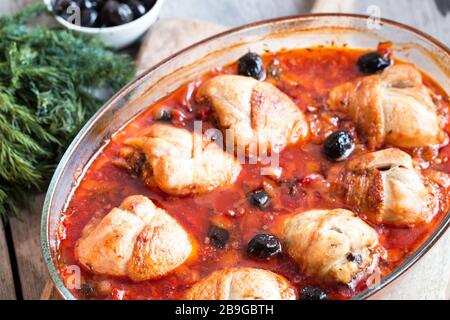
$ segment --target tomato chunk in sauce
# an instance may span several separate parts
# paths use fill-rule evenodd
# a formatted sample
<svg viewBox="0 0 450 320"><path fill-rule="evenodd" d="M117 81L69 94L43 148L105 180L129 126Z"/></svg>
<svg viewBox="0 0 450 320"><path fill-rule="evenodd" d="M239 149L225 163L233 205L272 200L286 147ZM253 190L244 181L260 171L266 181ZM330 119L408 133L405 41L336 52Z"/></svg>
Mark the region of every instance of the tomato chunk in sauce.
<svg viewBox="0 0 450 320"><path fill-rule="evenodd" d="M68 281L70 277L69 266L78 265L81 269L81 288L71 290L76 298L85 299L177 299L196 282L215 271L230 267L255 267L272 271L285 277L300 292L305 286L317 286L326 292L329 299L348 299L367 289L368 279L363 279L353 288L342 285L332 285L300 273L297 265L285 253L268 260L255 260L246 254L247 243L258 233L276 233L283 218L290 214L310 209L352 208L344 204L341 199L332 193L327 178L331 169L342 164L330 162L323 156L322 147L325 137L334 131L341 130L356 131L354 124L340 115L327 110L326 103L330 90L338 85L362 76L357 67L357 60L365 52L346 48L316 47L312 48L264 54L263 59L267 76L266 80L288 95L306 115L311 132L310 138L305 142L286 147L280 154L279 165L282 169L282 175L278 180L261 175L261 164L244 164L237 181L232 185L199 195L182 197L171 196L157 189L146 186L143 181L115 164L124 141L128 138L138 136L141 131L156 121L153 116L163 107L172 111L172 125L192 130L194 120L202 120L204 129L215 127L211 109L205 105L198 105L194 99L197 88L206 80L220 74L237 74L237 64L215 69L202 77L184 85L144 111L122 130L108 140L77 186L60 222L59 233L59 270L63 278ZM102 218L128 196L138 194L147 196L176 219L195 240L197 244L195 255L169 275L159 279L140 282L90 273L79 264L74 256L74 247L87 223L94 218ZM437 227L447 213L442 210L429 223L413 227L399 227L371 224L379 234L380 241L387 253L380 263L378 272L384 277L395 269L417 249ZM450 167L448 163L449 147L444 146L430 156L425 150L405 150L411 154L423 158L434 168L449 173ZM206 236L212 225L228 230L230 236L224 248L214 247ZM442 109L450 106L449 98L434 80L424 75L424 83L439 99ZM270 202L263 208L256 207L250 199L252 192L264 188L270 195ZM362 140L358 140L352 156L368 152Z"/></svg>

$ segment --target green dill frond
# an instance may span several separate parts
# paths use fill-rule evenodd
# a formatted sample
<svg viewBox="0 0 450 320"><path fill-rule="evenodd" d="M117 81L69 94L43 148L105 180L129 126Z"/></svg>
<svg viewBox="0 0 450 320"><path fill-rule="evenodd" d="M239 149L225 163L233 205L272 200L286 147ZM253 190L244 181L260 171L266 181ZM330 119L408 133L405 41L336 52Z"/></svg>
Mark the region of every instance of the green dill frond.
<svg viewBox="0 0 450 320"><path fill-rule="evenodd" d="M133 61L129 57L117 54L109 50L99 40L75 34L67 30L41 27L30 27L25 24L32 17L42 14L48 10L40 2L25 8L15 16L0 16L0 217L16 215L28 192L43 189L65 149L83 125L104 102L94 95L95 89L108 88L116 92L134 77Z"/></svg>

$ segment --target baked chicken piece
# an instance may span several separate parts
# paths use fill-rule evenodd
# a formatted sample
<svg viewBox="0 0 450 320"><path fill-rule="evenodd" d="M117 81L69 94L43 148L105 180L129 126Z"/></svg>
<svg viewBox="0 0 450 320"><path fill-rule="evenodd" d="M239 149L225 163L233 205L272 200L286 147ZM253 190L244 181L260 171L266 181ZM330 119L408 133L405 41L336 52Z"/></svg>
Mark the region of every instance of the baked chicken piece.
<svg viewBox="0 0 450 320"><path fill-rule="evenodd" d="M203 137L199 134L190 132L184 129L174 127L167 125L155 124L148 128L141 137L133 138L124 141L127 146L121 150L121 155L131 167L141 166L137 169L148 185L155 185L165 192L174 195L183 195L204 193L214 189L232 184L240 174L241 166L233 156L225 152L214 142ZM136 161L136 152L145 157L144 161L140 160Z"/></svg>
<svg viewBox="0 0 450 320"><path fill-rule="evenodd" d="M260 269L250 268L233 268L215 272L193 285L185 294L184 299L189 300L295 300L296 296L295 291L285 278L272 272Z"/></svg>
<svg viewBox="0 0 450 320"><path fill-rule="evenodd" d="M337 87L332 90L328 101L330 108L347 114L355 123L359 131L367 138L369 147L373 149L380 146L384 143L406 148L421 147L433 144L439 144L446 138L442 128L442 121L437 112L437 107L434 103L430 93L423 83L420 71L412 65L401 64L392 67L383 73L360 78Z"/></svg>
<svg viewBox="0 0 450 320"><path fill-rule="evenodd" d="M130 196L123 201L119 208L114 208L100 221L93 221L85 227L82 233L82 237L78 240L75 249L75 256L81 264L94 273L122 277L128 277L134 281L140 281L158 278L167 274L179 266L191 255L192 245L187 232L164 210L156 207L151 200L143 196Z"/></svg>
<svg viewBox="0 0 450 320"><path fill-rule="evenodd" d="M437 200L435 187L423 177L415 171L411 157L406 153L398 149L392 148L362 155L349 161L339 176L336 183L336 189L340 195L344 197L346 203L362 213L367 214L370 220L376 223L384 223L402 225L415 224L428 221L434 214L437 204Z"/></svg>
<svg viewBox="0 0 450 320"><path fill-rule="evenodd" d="M350 284L362 274L372 272L378 262L381 249L378 243L378 237L376 231L350 211L343 209L333 210L313 210L296 214L285 221L282 231L282 238L285 244L286 251L298 264L302 272L307 275L319 277L326 281L334 283Z"/></svg>
<svg viewBox="0 0 450 320"><path fill-rule="evenodd" d="M207 81L199 87L196 97L197 102L209 104L213 109L220 126L223 130L227 130L228 135L232 134L234 144L237 148L251 154L257 149L259 153L267 151L269 155L271 151L278 152L286 146L306 137L309 131L305 116L291 99L272 84L261 82L249 77L230 75L220 75ZM233 145L228 140L226 145Z"/></svg>

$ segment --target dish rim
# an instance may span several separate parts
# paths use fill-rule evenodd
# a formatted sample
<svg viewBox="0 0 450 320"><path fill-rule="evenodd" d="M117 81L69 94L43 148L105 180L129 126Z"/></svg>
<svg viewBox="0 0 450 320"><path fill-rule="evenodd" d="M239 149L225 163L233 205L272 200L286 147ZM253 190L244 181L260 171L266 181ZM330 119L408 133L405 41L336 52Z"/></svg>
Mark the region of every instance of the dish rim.
<svg viewBox="0 0 450 320"><path fill-rule="evenodd" d="M370 16L361 14L337 13L315 13L311 14L293 15L259 21L233 28L217 34L195 43L171 55L140 74L133 80L120 90L95 113L86 123L73 140L65 152L58 165L49 184L44 203L41 220L41 247L45 263L53 283L61 296L66 300L77 300L73 294L68 290L60 277L55 265L50 247L50 206L52 202L54 191L68 160L83 139L88 130L102 115L109 106L122 98L140 82L143 78L148 76L165 64L179 55L204 45L216 39L237 33L244 30L282 22L287 22L291 20L302 20L327 17L334 18L341 18L370 19ZM361 300L369 298L390 284L397 279L407 271L430 250L450 226L450 213L447 213L436 229L420 247L407 259L402 262L395 270L390 273L374 286L363 291L352 298L354 300ZM431 43L436 46L450 57L450 49L443 43L426 33L408 25L390 19L380 18L381 23L400 28L420 36Z"/></svg>

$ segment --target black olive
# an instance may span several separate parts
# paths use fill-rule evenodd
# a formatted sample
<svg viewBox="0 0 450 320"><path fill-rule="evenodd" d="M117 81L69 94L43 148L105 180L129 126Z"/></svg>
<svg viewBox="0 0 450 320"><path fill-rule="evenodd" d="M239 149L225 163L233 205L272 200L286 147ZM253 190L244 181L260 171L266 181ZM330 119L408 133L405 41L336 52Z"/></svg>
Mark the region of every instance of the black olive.
<svg viewBox="0 0 450 320"><path fill-rule="evenodd" d="M360 57L357 62L358 67L361 72L367 74L371 74L383 71L385 69L390 66L392 62L389 57L385 58L381 56L380 52L372 52L365 54Z"/></svg>
<svg viewBox="0 0 450 320"><path fill-rule="evenodd" d="M258 80L261 80L265 78L265 72L262 59L257 53L249 52L240 58L238 64L238 72L240 75L252 77Z"/></svg>
<svg viewBox="0 0 450 320"><path fill-rule="evenodd" d="M268 234L258 234L248 243L247 248L247 254L254 257L262 259L267 259L276 256L282 252L282 248L279 240L275 236Z"/></svg>
<svg viewBox="0 0 450 320"><path fill-rule="evenodd" d="M81 11L81 26L86 27L93 27L96 23L98 17L98 13L96 10L92 9L85 9Z"/></svg>
<svg viewBox="0 0 450 320"><path fill-rule="evenodd" d="M327 137L324 143L323 149L324 153L329 160L336 161L340 161L344 160L354 151L355 145L352 137L349 132L345 131L336 131Z"/></svg>
<svg viewBox="0 0 450 320"><path fill-rule="evenodd" d="M87 282L85 282L81 285L80 290L81 292L85 297L89 298L94 296L96 290L93 285Z"/></svg>
<svg viewBox="0 0 450 320"><path fill-rule="evenodd" d="M141 1L137 0L129 0L125 2L129 5L133 13L134 19L137 19L144 15L147 11L146 7L143 5Z"/></svg>
<svg viewBox="0 0 450 320"><path fill-rule="evenodd" d="M348 253L346 257L348 261L353 262L357 263L355 264L360 264L362 263L362 259L361 255L356 254L349 252L351 253Z"/></svg>
<svg viewBox="0 0 450 320"><path fill-rule="evenodd" d="M131 22L133 19L133 13L130 7L126 4L117 2L116 0L109 0L104 6L102 10L102 19L103 23L107 26L115 26L125 24Z"/></svg>
<svg viewBox="0 0 450 320"><path fill-rule="evenodd" d="M156 120L161 121L171 121L173 116L171 111L165 108L161 108L157 110L154 117L155 117Z"/></svg>
<svg viewBox="0 0 450 320"><path fill-rule="evenodd" d="M327 296L326 292L321 289L317 287L304 287L301 291L300 295L301 295L302 300L327 300Z"/></svg>
<svg viewBox="0 0 450 320"><path fill-rule="evenodd" d="M261 208L262 208L267 204L269 200L269 196L265 191L260 189L261 190L257 190L252 193L251 197L253 204Z"/></svg>
<svg viewBox="0 0 450 320"><path fill-rule="evenodd" d="M210 240L210 243L214 246L221 249L225 248L226 245L229 239L229 233L227 230L214 225L209 228L208 235L207 235Z"/></svg>
<svg viewBox="0 0 450 320"><path fill-rule="evenodd" d="M55 13L58 15L62 16L66 16L69 14L68 9L71 6L78 6L78 2L74 0L58 0L60 1L56 1L53 8Z"/></svg>
<svg viewBox="0 0 450 320"><path fill-rule="evenodd" d="M156 4L157 0L141 0L141 1L144 5L146 7L147 11L151 10L155 4Z"/></svg>

